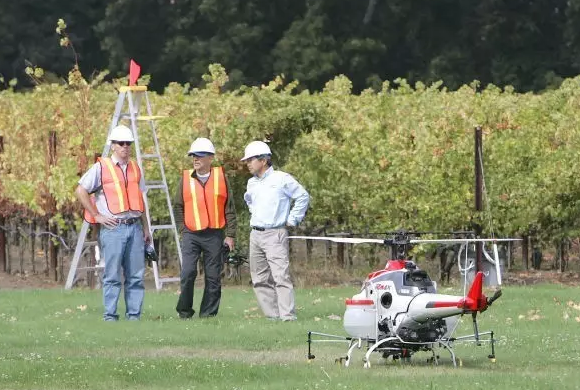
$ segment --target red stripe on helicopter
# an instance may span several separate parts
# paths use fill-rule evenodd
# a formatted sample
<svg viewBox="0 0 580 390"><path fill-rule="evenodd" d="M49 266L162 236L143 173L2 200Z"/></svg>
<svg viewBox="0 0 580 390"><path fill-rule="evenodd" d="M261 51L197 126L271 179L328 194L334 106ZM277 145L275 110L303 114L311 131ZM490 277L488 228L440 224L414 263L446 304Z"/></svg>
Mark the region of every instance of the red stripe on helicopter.
<svg viewBox="0 0 580 390"><path fill-rule="evenodd" d="M462 304L462 300L454 302L445 301L447 302L439 302L435 301L429 302L427 303L426 308L437 308L456 307L461 307Z"/></svg>
<svg viewBox="0 0 580 390"><path fill-rule="evenodd" d="M346 305L374 305L374 301L370 299L346 299Z"/></svg>
<svg viewBox="0 0 580 390"><path fill-rule="evenodd" d="M462 309L466 312L484 311L488 305L486 296L482 293L483 279L483 272L478 272L466 297L454 302L441 302L433 301L427 303L426 308L435 308L456 307Z"/></svg>

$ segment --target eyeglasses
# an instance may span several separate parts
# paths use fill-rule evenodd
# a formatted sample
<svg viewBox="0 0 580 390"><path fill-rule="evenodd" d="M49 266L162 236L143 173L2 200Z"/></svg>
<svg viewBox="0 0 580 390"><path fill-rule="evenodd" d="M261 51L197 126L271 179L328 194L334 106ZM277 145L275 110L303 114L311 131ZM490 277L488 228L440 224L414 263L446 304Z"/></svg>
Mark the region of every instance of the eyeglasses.
<svg viewBox="0 0 580 390"><path fill-rule="evenodd" d="M116 144L120 146L131 146L132 144L132 142L128 141L112 141Z"/></svg>
<svg viewBox="0 0 580 390"><path fill-rule="evenodd" d="M196 152L194 153L190 153L190 156L193 157L201 158L204 157L211 156L212 154L208 152Z"/></svg>
<svg viewBox="0 0 580 390"><path fill-rule="evenodd" d="M245 160L247 164L248 163L251 162L255 160L262 160L266 159L270 157L270 155L258 155L256 156L252 156Z"/></svg>

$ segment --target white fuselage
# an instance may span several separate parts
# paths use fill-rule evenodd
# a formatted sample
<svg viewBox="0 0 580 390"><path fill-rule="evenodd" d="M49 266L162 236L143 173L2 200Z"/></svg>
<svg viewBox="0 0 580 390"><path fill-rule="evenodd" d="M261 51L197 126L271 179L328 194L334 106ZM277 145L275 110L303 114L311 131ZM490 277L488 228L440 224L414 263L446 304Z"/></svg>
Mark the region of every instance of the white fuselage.
<svg viewBox="0 0 580 390"><path fill-rule="evenodd" d="M457 296L437 294L435 285L422 270L410 275L408 270L391 271L366 281L360 293L353 296L353 300L357 300L363 305L348 305L344 319L345 329L351 337L357 337L377 339L391 335L397 335L404 339L403 335L412 334L415 338L422 331L436 329L436 334L440 336L447 333L455 327L458 317L464 310L457 306L463 297Z"/></svg>

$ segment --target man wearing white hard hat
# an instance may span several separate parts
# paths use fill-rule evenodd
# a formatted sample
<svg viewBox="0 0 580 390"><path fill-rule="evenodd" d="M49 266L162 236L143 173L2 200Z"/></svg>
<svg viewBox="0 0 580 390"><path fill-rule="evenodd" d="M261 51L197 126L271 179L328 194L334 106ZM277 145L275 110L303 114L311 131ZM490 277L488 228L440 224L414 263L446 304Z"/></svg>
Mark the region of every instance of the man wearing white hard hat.
<svg viewBox="0 0 580 390"><path fill-rule="evenodd" d="M152 241L144 208L143 193L145 189L144 180L138 164L129 158L134 139L132 130L122 124L112 129L108 138L111 145L112 154L110 158L102 157L81 177L75 193L85 209L85 220L100 225L99 244L105 260L103 283L104 321L117 321L119 317L117 313L117 306L123 282L126 307L125 317L129 320L140 320L144 295L145 243ZM94 194L94 203L90 198Z"/></svg>
<svg viewBox="0 0 580 390"><path fill-rule="evenodd" d="M268 145L261 141L254 141L246 146L242 161L246 162L248 169L253 176L248 181L244 199L249 208L251 215L250 223L251 227L249 256L251 276L255 293L264 315L269 318L290 321L296 320L294 292L289 270L288 227L295 227L303 220L309 204L309 193L289 174L272 168L271 151Z"/></svg>
<svg viewBox="0 0 580 390"><path fill-rule="evenodd" d="M185 319L191 318L195 312L193 308L194 284L197 274L197 265L199 258L203 254L204 277L205 285L199 313L199 317L213 317L218 313L221 296L221 276L224 245L233 250L237 226L234 200L223 167L212 167L215 151L214 145L208 138L197 138L191 145L187 155L192 157L193 168L183 171L174 200L174 215L178 229L181 234L182 263L181 270L181 291L176 308L180 318Z"/></svg>

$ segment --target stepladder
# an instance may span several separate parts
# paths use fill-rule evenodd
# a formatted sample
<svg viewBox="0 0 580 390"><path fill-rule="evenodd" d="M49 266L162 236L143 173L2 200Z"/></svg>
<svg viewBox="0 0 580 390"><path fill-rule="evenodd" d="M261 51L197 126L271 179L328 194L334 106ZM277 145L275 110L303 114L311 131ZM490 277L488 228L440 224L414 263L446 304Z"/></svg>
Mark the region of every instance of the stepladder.
<svg viewBox="0 0 580 390"><path fill-rule="evenodd" d="M174 238L180 266L182 262L182 255L168 186L157 134L156 121L162 117L153 114L146 86L125 86L120 88L113 115L102 154L103 158L109 155L111 147L109 136L113 128L120 124L128 126L132 131L134 139L134 156L140 169L145 185L143 196L144 209L152 238L164 231ZM71 289L77 282L81 271L97 273L104 268L103 262L80 266L81 260L89 258L92 250L96 258L103 258L103 254L99 250L98 240L87 240L88 235L91 224L84 220L78 236L76 245L65 286L66 289ZM151 262L156 290L162 289L164 283L180 281L180 277L161 277L159 262ZM160 212L155 216L151 215L152 209L161 210L167 207L167 213Z"/></svg>

